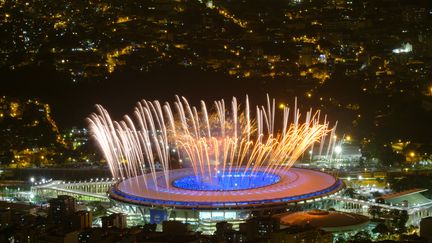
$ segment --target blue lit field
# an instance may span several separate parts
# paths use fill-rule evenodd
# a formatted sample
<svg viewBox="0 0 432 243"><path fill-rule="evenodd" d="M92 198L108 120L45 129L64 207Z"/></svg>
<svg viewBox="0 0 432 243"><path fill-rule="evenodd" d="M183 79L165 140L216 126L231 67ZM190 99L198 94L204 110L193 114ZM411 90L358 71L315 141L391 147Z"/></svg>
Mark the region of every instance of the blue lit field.
<svg viewBox="0 0 432 243"><path fill-rule="evenodd" d="M244 190L258 188L267 186L272 185L280 181L280 176L270 173L266 173L262 171L254 171L256 172L249 171L245 173L244 171L231 171L233 172L218 173L214 176L210 177L197 176L193 175L188 176L175 180L172 184L174 187L188 190L201 191L223 191Z"/></svg>

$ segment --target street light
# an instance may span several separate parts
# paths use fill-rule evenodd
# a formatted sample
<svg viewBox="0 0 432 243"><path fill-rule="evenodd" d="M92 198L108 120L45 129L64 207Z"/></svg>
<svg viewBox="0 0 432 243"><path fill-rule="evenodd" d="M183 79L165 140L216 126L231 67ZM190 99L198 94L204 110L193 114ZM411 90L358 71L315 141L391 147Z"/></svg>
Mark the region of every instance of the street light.
<svg viewBox="0 0 432 243"><path fill-rule="evenodd" d="M335 146L334 151L338 156L342 151L342 147L340 145L336 145L338 146Z"/></svg>

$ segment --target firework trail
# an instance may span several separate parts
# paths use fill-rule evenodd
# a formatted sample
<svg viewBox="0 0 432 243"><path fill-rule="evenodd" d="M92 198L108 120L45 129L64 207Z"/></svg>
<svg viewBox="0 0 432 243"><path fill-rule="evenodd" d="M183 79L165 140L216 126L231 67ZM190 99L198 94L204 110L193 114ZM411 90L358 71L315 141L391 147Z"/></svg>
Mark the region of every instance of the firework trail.
<svg viewBox="0 0 432 243"><path fill-rule="evenodd" d="M275 170L289 170L295 162L312 144L321 142L332 131L326 118L320 121L320 112L307 111L303 121L296 100L293 109L284 107L280 114L276 114L275 101L267 96L267 106L257 106L251 109L247 95L244 107L238 104L237 99L233 97L229 110L224 100L214 101L214 106L210 107L202 100L199 108L190 105L186 98L176 96L176 102L162 104L158 101L149 101L143 100L137 103L132 117L125 115L122 121L113 121L108 112L102 106L97 105L97 112L90 115L88 121L92 134L96 139L114 177L120 179L135 177L142 174L151 173L151 179L156 186L156 171L163 171L165 183L169 185L169 170L173 168L172 161L181 161L181 167L191 167L196 177L203 176L210 179L216 175L234 172L239 173L254 173L263 168L265 173ZM276 116L281 116L280 130L276 128L275 120Z"/></svg>

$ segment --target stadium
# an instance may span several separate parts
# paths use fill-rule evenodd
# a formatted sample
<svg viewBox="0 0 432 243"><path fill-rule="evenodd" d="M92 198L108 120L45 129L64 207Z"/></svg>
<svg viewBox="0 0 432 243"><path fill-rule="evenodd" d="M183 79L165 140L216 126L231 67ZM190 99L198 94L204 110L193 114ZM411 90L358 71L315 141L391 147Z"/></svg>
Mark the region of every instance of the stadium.
<svg viewBox="0 0 432 243"><path fill-rule="evenodd" d="M326 199L331 195L336 193L343 188L343 182L326 173L307 169L291 168L288 172L280 173L276 171L272 172L270 177L262 178L258 176L252 179L264 182L260 187L249 187L250 184L241 189L235 189L226 184L224 189L216 190L193 190L184 184L185 188L178 187L175 183L194 174L188 169L172 170L170 175L172 185L166 187L162 181L158 181L159 186L151 185L146 189L139 186L143 181L143 177L131 178L117 183L111 188L109 195L119 206L128 211L141 213L147 222L156 223L169 219L198 224L202 227L207 223L210 228L215 222L223 220L240 221L247 219L253 214L259 214L263 215L267 212L281 212L287 208L304 207L310 206Z"/></svg>
<svg viewBox="0 0 432 243"><path fill-rule="evenodd" d="M224 101L215 101L215 112L209 113L203 101L200 110L190 105L185 98L178 98L172 106L168 104L162 105L157 101L152 102L144 101L139 104L135 111L136 122L127 116L120 122L112 121L107 111L99 107L99 114L93 114L90 118L90 127L108 162L114 178L118 179L109 191L109 196L121 211L143 216L145 222L160 223L165 220L177 220L189 223L202 231L214 231L215 222L226 220L236 224L256 215L265 215L284 212L291 208L313 207L344 188L342 181L324 172L292 167L300 156L315 143L323 144L327 136L331 142L335 129L329 129L327 120L321 121L319 113L307 112L304 123L299 122L300 113L295 103L292 123L288 123L289 107L283 110L282 126L278 130L274 124L275 116L275 101L267 100L267 108L257 106L256 117L252 118L247 97L245 108L242 113L234 97L231 110L227 111ZM174 112L170 107L177 107Z"/></svg>

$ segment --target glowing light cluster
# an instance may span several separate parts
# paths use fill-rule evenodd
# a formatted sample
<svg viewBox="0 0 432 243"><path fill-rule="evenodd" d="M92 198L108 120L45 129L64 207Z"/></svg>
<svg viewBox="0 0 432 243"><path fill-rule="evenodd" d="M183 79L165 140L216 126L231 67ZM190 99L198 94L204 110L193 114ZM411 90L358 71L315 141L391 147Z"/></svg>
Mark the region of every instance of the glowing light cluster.
<svg viewBox="0 0 432 243"><path fill-rule="evenodd" d="M275 101L267 97L267 106L257 106L252 110L247 95L244 106L239 105L236 98L232 99L229 110L223 100L214 101L214 107L209 109L205 102L201 101L200 108L190 105L186 98L176 96L176 102L162 104L158 101L148 101L144 100L138 103L134 111L134 119L126 115L122 121L113 121L107 111L101 105L97 106L98 113L92 114L89 119L90 129L98 142L114 177L119 178L128 178L150 173L149 180L157 186L156 171L163 171L165 186L170 185L169 171L175 161L182 161L180 167L190 167L200 183L207 178L211 181L217 181L221 174L225 177L234 176L244 177L256 175L262 173L263 178L272 171L287 171L294 163L313 143L318 142L331 130L325 117L320 120L320 112L308 111L302 123L300 119L300 114L296 101L290 113L290 107L283 107L281 114L276 114ZM275 121L276 115L281 116L281 124L276 128ZM143 186L147 187L148 181L144 180Z"/></svg>

